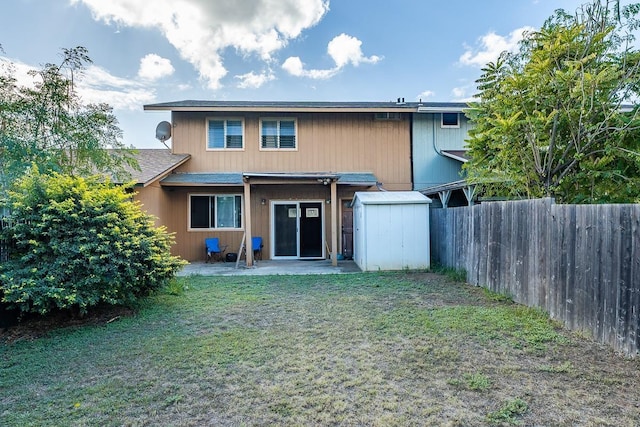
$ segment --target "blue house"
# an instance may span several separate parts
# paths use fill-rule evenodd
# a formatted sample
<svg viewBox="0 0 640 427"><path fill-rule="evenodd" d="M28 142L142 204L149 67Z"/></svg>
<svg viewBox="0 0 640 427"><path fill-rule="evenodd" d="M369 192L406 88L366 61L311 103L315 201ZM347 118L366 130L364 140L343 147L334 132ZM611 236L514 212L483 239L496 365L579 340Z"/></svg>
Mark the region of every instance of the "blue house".
<svg viewBox="0 0 640 427"><path fill-rule="evenodd" d="M421 103L414 104L412 128L412 173L413 189L421 192L443 206L458 206L472 203L474 194L474 187L467 184L464 180L462 166L468 159L466 155L466 141L469 131L473 125L465 115L464 110L469 106L465 103Z"/></svg>

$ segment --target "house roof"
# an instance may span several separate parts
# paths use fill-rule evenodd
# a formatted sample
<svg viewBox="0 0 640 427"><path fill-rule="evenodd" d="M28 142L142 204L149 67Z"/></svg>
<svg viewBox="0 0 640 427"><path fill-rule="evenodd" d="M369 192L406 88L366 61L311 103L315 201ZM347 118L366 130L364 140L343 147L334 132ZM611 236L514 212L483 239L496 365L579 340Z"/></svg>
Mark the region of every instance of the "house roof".
<svg viewBox="0 0 640 427"><path fill-rule="evenodd" d="M172 154L168 149L136 149L135 156L141 170L135 170L132 168L127 167L126 170L132 179L139 185L146 186L172 171L192 157L188 154Z"/></svg>
<svg viewBox="0 0 640 427"><path fill-rule="evenodd" d="M245 177L250 179L255 178L269 180L304 181L317 181L324 184L324 180L337 180L337 183L342 185L365 186L373 186L377 184L377 179L371 172L348 172L334 173L330 172L292 173L273 173L269 172L265 173L253 172L235 172L227 173L217 172L215 173L174 173L167 176L161 180L161 185L168 186L233 186L242 185Z"/></svg>
<svg viewBox="0 0 640 427"><path fill-rule="evenodd" d="M442 102L404 102L400 101L380 102L319 102L297 101L224 101L202 100L185 100L145 105L143 110L160 111L220 111L249 112L253 111L264 112L361 112L440 112L444 111L457 112L468 107L466 103Z"/></svg>

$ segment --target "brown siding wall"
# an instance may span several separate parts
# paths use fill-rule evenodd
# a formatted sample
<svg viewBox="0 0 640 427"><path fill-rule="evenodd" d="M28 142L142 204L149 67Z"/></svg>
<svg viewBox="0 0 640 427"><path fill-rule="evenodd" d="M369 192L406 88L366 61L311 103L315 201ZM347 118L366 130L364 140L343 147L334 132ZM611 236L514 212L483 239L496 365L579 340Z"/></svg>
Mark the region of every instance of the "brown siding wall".
<svg viewBox="0 0 640 427"><path fill-rule="evenodd" d="M161 223L175 234L176 243L171 251L190 261L205 261L204 239L208 237L219 237L221 244L228 245L227 252L238 252L243 235L244 230L194 231L188 231L188 194L243 194L243 187L217 188L188 188L164 189L166 203L171 213L162 216L166 220ZM293 185L260 185L252 186L251 193L252 204L251 211L253 221L252 226L252 235L263 237L263 259L269 259L271 255L270 250L270 211L272 202L292 200L297 201L311 200L316 201L324 201L325 240L330 247L331 239L331 229L330 204L325 203L330 197L329 187L320 185ZM367 188L351 187L339 188L338 199L352 199L354 191L367 191ZM265 199L265 205L261 204L261 199ZM341 230L340 222L337 230ZM341 247L340 239L337 247Z"/></svg>
<svg viewBox="0 0 640 427"><path fill-rule="evenodd" d="M170 212L170 207L168 201L168 196L166 191L162 189L159 183L157 182L147 187L139 187L135 189L136 193L133 200L140 202L144 211L156 218L156 226L165 225L161 218L166 218L168 213Z"/></svg>
<svg viewBox="0 0 640 427"><path fill-rule="evenodd" d="M173 120L175 125L173 139L174 153L189 153L193 158L178 170L182 172L339 172L362 171L373 172L386 188L393 190L411 190L410 133L410 123L408 119L397 121L375 121L372 113L339 113L267 114L247 113L244 117L245 142L243 151L206 151L206 119L213 116L238 118L239 114L222 114L173 112ZM262 117L292 117L297 119L297 151L278 150L260 151L259 123Z"/></svg>
<svg viewBox="0 0 640 427"><path fill-rule="evenodd" d="M173 112L173 152L191 154L192 158L175 172L372 172L387 190L411 190L410 125L408 118L398 121L375 121L373 113L332 113L264 114L254 113L228 114ZM227 252L238 252L244 230L188 231L188 194L243 194L243 187L161 187L157 186L141 189L137 197L145 206L148 212L161 218L159 223L175 234L176 244L171 252L191 261L205 260L204 241L205 237L219 237L222 245L228 245ZM325 201L330 198L330 187L319 184L282 184L251 184L252 235L263 237L263 259L270 259L270 213L272 201L303 200ZM217 117L244 118L244 150L206 151L207 117ZM297 119L297 147L295 151L278 150L260 151L260 119L268 117ZM355 187L338 185L338 248L341 247L341 200L351 199L356 191L375 191L377 188ZM324 203L325 241L331 245L331 212L329 204ZM262 199L266 201L265 205L260 204Z"/></svg>

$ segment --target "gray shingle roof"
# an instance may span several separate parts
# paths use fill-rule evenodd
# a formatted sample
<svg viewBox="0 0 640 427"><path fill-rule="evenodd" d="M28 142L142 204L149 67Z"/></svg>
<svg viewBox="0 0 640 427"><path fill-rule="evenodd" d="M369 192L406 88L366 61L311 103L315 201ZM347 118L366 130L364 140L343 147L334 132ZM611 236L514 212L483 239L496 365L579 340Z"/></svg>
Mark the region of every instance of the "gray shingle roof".
<svg viewBox="0 0 640 427"><path fill-rule="evenodd" d="M145 186L166 174L185 162L192 157L188 154L172 154L168 149L137 149L135 156L140 167L139 171L127 167L127 171L133 180L138 184Z"/></svg>

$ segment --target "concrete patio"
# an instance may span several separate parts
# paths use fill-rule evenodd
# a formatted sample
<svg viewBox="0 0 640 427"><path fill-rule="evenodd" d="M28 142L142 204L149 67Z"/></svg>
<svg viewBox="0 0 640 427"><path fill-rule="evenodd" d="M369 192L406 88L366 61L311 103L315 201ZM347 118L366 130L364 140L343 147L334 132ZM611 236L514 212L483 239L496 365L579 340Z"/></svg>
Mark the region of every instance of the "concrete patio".
<svg viewBox="0 0 640 427"><path fill-rule="evenodd" d="M193 262L185 266L178 274L179 276L200 275L208 276L219 275L227 276L234 275L299 275L322 274L338 274L362 272L353 260L344 260L338 261L338 267L331 266L331 260L271 260L257 261L253 267L247 268L242 259L236 269L236 262L215 262L211 263L199 262Z"/></svg>

